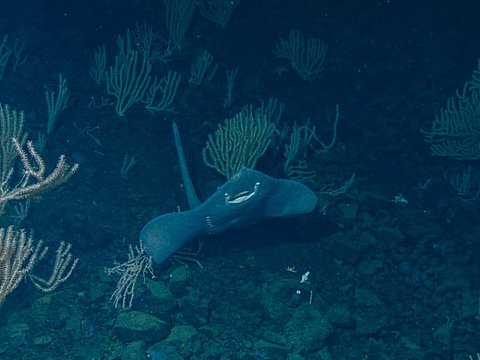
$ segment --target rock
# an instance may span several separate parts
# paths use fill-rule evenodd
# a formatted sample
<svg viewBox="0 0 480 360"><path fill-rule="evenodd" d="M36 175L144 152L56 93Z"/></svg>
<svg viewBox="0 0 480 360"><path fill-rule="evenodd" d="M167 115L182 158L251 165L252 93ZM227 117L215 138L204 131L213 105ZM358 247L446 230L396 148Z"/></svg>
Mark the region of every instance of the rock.
<svg viewBox="0 0 480 360"><path fill-rule="evenodd" d="M276 333L272 331L268 330L264 332L263 337L266 340L271 343L283 346L285 346L287 342L284 336Z"/></svg>
<svg viewBox="0 0 480 360"><path fill-rule="evenodd" d="M161 343L158 343L153 346L148 350L148 354L149 354L151 359L170 360L184 360L184 357L183 357L177 353L175 348L173 346L169 345L165 345Z"/></svg>
<svg viewBox="0 0 480 360"><path fill-rule="evenodd" d="M130 342L135 340L154 341L167 335L169 330L169 325L165 322L151 315L137 311L130 311L128 312L121 312L117 317L114 328L115 335L124 343Z"/></svg>
<svg viewBox="0 0 480 360"><path fill-rule="evenodd" d="M357 268L358 272L363 275L366 276L370 276L376 273L381 270L383 266L383 262L381 260L377 259L365 259L360 262L360 263Z"/></svg>
<svg viewBox="0 0 480 360"><path fill-rule="evenodd" d="M167 342L180 343L185 343L191 340L191 338L195 336L197 333L196 329L192 326L188 325L178 325L180 326L176 326L171 330L170 334L166 340Z"/></svg>
<svg viewBox="0 0 480 360"><path fill-rule="evenodd" d="M154 308L156 312L168 312L172 310L176 307L176 300L170 291L170 290L163 282L149 280L147 283L147 287L149 291L152 298L148 303L149 307Z"/></svg>
<svg viewBox="0 0 480 360"><path fill-rule="evenodd" d="M376 248L378 243L377 240L374 235L367 231L363 231L358 237L358 240L357 240L359 248L363 250L364 251L368 251L369 249Z"/></svg>
<svg viewBox="0 0 480 360"><path fill-rule="evenodd" d="M53 338L53 337L47 334L42 334L44 335L41 335L34 337L32 343L36 346L46 346L52 343L54 339Z"/></svg>
<svg viewBox="0 0 480 360"><path fill-rule="evenodd" d="M225 350L223 346L216 341L207 341L207 342L203 344L203 353L205 357L203 358L208 359L219 359L225 352ZM243 360L244 356L240 356L240 359Z"/></svg>
<svg viewBox="0 0 480 360"><path fill-rule="evenodd" d="M281 301L270 294L268 293L261 296L261 303L266 314L277 326L282 327L289 321L291 309Z"/></svg>
<svg viewBox="0 0 480 360"><path fill-rule="evenodd" d="M338 209L342 212L345 219L349 221L352 221L356 219L358 212L358 203L342 203L338 204Z"/></svg>
<svg viewBox="0 0 480 360"><path fill-rule="evenodd" d="M352 315L347 304L335 304L329 308L326 315L330 323L335 327L345 328L349 328L353 326L353 322Z"/></svg>
<svg viewBox="0 0 480 360"><path fill-rule="evenodd" d="M450 329L446 326L448 325L443 325L434 331L433 336L434 340L438 342L444 346L451 346L452 338L450 331Z"/></svg>
<svg viewBox="0 0 480 360"><path fill-rule="evenodd" d="M15 349L29 344L30 342L29 336L30 332L30 327L25 322L17 322L11 323L1 327L1 332L2 336L0 336L0 348L4 350L1 351L5 351L8 349Z"/></svg>
<svg viewBox="0 0 480 360"><path fill-rule="evenodd" d="M182 294L186 293L186 286L188 285L191 275L190 269L186 266L179 266L171 271L169 277L170 275L169 281L170 287L173 293L178 294Z"/></svg>
<svg viewBox="0 0 480 360"><path fill-rule="evenodd" d="M313 306L305 303L298 307L295 311L291 319L287 324L285 328L285 334L288 344L294 352L303 354L316 351L324 347L329 336L332 333L333 329L326 317L318 310Z"/></svg>
<svg viewBox="0 0 480 360"><path fill-rule="evenodd" d="M65 322L65 329L70 333L73 338L77 340L81 339L85 337L84 326L84 320L83 316L85 316L80 312L75 312L66 317ZM62 317L65 316L64 314Z"/></svg>
<svg viewBox="0 0 480 360"><path fill-rule="evenodd" d="M287 359L288 360L305 360L305 358L304 357L300 355L295 353L290 353L292 354L288 354Z"/></svg>
<svg viewBox="0 0 480 360"><path fill-rule="evenodd" d="M318 351L317 355L319 356L319 359L324 360L332 360L332 357L329 352L327 347L324 347L324 348L319 351Z"/></svg>
<svg viewBox="0 0 480 360"><path fill-rule="evenodd" d="M187 323L191 325L196 327L200 327L207 324L209 316L209 300L205 297L199 298L192 296L184 296L178 301L178 305L180 309L181 313L177 318L181 318L183 323Z"/></svg>
<svg viewBox="0 0 480 360"><path fill-rule="evenodd" d="M211 326L207 325L205 325L198 329L199 332L203 335L208 338L213 338L217 336L218 336L218 332L216 328L212 328Z"/></svg>
<svg viewBox="0 0 480 360"><path fill-rule="evenodd" d="M462 303L461 314L460 318L477 317L477 319L480 316L479 311L479 301L478 296L471 291L470 288L463 289L461 299Z"/></svg>
<svg viewBox="0 0 480 360"><path fill-rule="evenodd" d="M145 352L145 343L142 341L134 341L126 346L122 351L122 354L121 359L124 360L133 360L146 359Z"/></svg>
<svg viewBox="0 0 480 360"><path fill-rule="evenodd" d="M376 236L377 240L389 248L396 245L400 243L404 240L405 236L400 230L400 229L396 227L381 226L376 229Z"/></svg>
<svg viewBox="0 0 480 360"><path fill-rule="evenodd" d="M169 336L164 341L158 342L151 346L148 351L150 354L158 356L159 359L186 359L192 356L194 348L193 341L194 343L194 338L197 334L196 330L193 326L187 325L180 325L174 327L171 331Z"/></svg>
<svg viewBox="0 0 480 360"><path fill-rule="evenodd" d="M362 250L358 247L358 243L349 238L346 234L340 231L323 240L328 244L328 251L336 260L341 261L346 264L353 265L358 263Z"/></svg>
<svg viewBox="0 0 480 360"><path fill-rule="evenodd" d="M357 226L359 229L366 230L371 228L375 221L375 218L371 215L369 213L363 212L359 214L357 220Z"/></svg>
<svg viewBox="0 0 480 360"><path fill-rule="evenodd" d="M276 359L281 360L286 358L288 352L286 348L282 346L268 342L264 340L259 340L254 343L253 352L258 358L265 359Z"/></svg>
<svg viewBox="0 0 480 360"><path fill-rule="evenodd" d="M355 291L355 303L356 307L354 316L356 327L355 331L359 335L371 335L393 324L393 320L385 304L373 293L365 289L357 288Z"/></svg>

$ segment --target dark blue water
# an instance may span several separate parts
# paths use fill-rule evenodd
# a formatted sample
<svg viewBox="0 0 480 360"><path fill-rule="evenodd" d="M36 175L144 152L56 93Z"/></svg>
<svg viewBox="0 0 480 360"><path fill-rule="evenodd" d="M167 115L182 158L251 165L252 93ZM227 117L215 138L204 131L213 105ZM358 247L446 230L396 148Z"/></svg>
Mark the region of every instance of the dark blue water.
<svg viewBox="0 0 480 360"><path fill-rule="evenodd" d="M20 201L9 202L1 219L3 228L12 225L33 231L35 241L43 240L50 250L31 272L49 278L59 242L72 243L72 255L80 260L71 277L51 293L41 293L27 279L8 295L0 311L0 359L338 359L477 359L480 348L480 198L480 104L474 84L465 94L471 106L461 114L457 93L477 70L480 57L480 3L473 1L240 0L225 27L209 20L196 9L181 41L175 42L166 22L166 8L163 0L99 1L3 1L0 7L0 39L6 36L0 55L12 50L0 82L0 103L25 114L25 131L33 142L43 133L47 141L42 152L49 174L62 153L70 164L79 163L79 170L66 184L31 199L29 213L21 222L16 217ZM280 119L271 119L276 129L255 168L273 177L286 178L284 150L293 127L308 124L325 145L330 141L338 104L339 114L336 143L326 152L316 139L302 149L296 175L320 197L316 211L297 217L275 219L196 240L188 248L187 260L168 261L153 267L156 278L139 276L131 310L116 309L110 300L119 277L106 275L105 269L127 260L129 244L137 245L141 228L156 215L188 209L171 130L172 120L179 126L194 185L203 201L226 180L203 162L202 151L210 134L249 103L255 110L271 98L286 106ZM134 71L140 74L143 48L137 32L145 28L155 34L149 60L151 83L173 71L181 77L174 99L165 111L149 111L140 98L119 115L117 99L101 75L96 85L94 53L105 46L107 74L119 55L118 36L126 40L128 28L131 36L130 50L140 55ZM274 48L296 28L302 36L327 45L322 69L311 80L303 78L289 60L275 55ZM425 136L452 97L459 116L447 123L462 131L451 129L437 140L451 147L444 156L433 152ZM49 134L46 92L58 92L59 74L68 82L69 98ZM200 85L190 81L192 62L207 50L214 59ZM230 102L226 105L226 71L238 69ZM323 193L341 188L354 172L355 178L345 192L334 196ZM126 155L136 160L129 172L120 171ZM132 311L128 326L120 323L119 314ZM17 160L15 180L20 180L21 164ZM216 1L230 7L234 1ZM195 255L198 240L204 245Z"/></svg>

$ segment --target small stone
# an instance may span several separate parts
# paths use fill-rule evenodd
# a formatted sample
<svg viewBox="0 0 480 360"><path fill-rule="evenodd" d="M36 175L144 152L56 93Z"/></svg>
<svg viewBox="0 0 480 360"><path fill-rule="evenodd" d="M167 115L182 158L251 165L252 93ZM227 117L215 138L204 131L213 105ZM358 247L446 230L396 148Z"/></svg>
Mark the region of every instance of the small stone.
<svg viewBox="0 0 480 360"><path fill-rule="evenodd" d="M147 282L147 286L152 297L151 305L155 307L156 311L161 312L167 312L173 310L177 305L176 300L170 291L170 290L164 283L156 281L151 281L151 280Z"/></svg>
<svg viewBox="0 0 480 360"><path fill-rule="evenodd" d="M343 214L344 218L350 221L355 220L357 216L358 212L358 207L359 207L357 203L341 203L337 206Z"/></svg>
<svg viewBox="0 0 480 360"><path fill-rule="evenodd" d="M353 326L353 322L352 315L347 304L335 304L329 308L327 312L327 317L330 323L335 327L348 328Z"/></svg>
<svg viewBox="0 0 480 360"><path fill-rule="evenodd" d="M126 346L126 348L122 350L122 360L133 360L144 359L145 357L145 343L142 341L134 341Z"/></svg>
<svg viewBox="0 0 480 360"><path fill-rule="evenodd" d="M435 340L443 345L447 346L451 346L451 336L450 329L445 325L443 325L434 331L433 337Z"/></svg>
<svg viewBox="0 0 480 360"><path fill-rule="evenodd" d="M45 334L46 335L41 335L34 338L33 339L33 345L40 346L45 346L51 344L53 340L53 337L49 335Z"/></svg>
<svg viewBox="0 0 480 360"><path fill-rule="evenodd" d="M170 277L169 281L170 287L174 293L186 293L186 287L188 284L191 277L191 273L189 268L185 266L181 266L174 269L170 272Z"/></svg>
<svg viewBox="0 0 480 360"><path fill-rule="evenodd" d="M114 333L122 342L127 343L135 340L154 341L164 337L168 334L169 329L169 325L165 322L151 315L137 311L131 311L127 312L121 312L117 317L114 328Z"/></svg>
<svg viewBox="0 0 480 360"><path fill-rule="evenodd" d="M360 273L365 276L370 276L376 273L381 270L383 266L383 262L381 260L377 259L366 259L361 261L357 268L359 272Z"/></svg>
<svg viewBox="0 0 480 360"><path fill-rule="evenodd" d="M358 288L355 291L355 308L354 319L356 327L355 331L357 335L369 335L374 334L387 327L391 327L394 322L394 320L388 308L385 304L377 295L366 289Z"/></svg>
<svg viewBox="0 0 480 360"><path fill-rule="evenodd" d="M286 348L282 346L268 342L264 340L259 340L254 343L253 352L258 358L265 359L285 359L288 352Z"/></svg>
<svg viewBox="0 0 480 360"><path fill-rule="evenodd" d="M324 315L312 305L306 303L299 306L295 311L291 319L287 324L285 328L285 335L289 344L292 348L293 352L297 352L301 354L310 353L318 350L324 347L328 338L333 330L332 326Z"/></svg>
<svg viewBox="0 0 480 360"><path fill-rule="evenodd" d="M172 359L185 359L191 357L194 346L194 339L197 334L196 330L193 326L187 325L181 325L173 327L168 338L163 341L156 343L149 348L149 353L158 356L158 358Z"/></svg>

